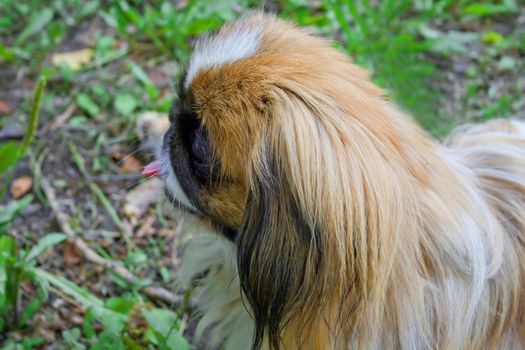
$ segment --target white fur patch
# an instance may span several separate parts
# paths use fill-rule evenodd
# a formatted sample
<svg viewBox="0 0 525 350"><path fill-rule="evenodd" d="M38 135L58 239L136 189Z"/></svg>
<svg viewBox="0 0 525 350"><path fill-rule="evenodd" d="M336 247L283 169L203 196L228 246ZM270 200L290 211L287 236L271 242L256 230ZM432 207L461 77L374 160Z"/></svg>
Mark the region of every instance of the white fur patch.
<svg viewBox="0 0 525 350"><path fill-rule="evenodd" d="M205 37L197 42L196 46L189 63L186 78L184 84L186 89L200 69L215 67L228 62L232 62L252 55L256 52L259 47L261 39L261 29L256 28L244 29L237 29L225 36Z"/></svg>
<svg viewBox="0 0 525 350"><path fill-rule="evenodd" d="M185 288L192 287L192 297L198 301L197 305L199 318L193 341L204 349L215 349L238 350L250 349L254 331L254 321L245 307L241 295L241 290L236 261L237 252L234 243L227 240L220 234L191 221L191 217L186 216L184 223L184 252L181 259L181 264L176 273L176 285L183 293Z"/></svg>
<svg viewBox="0 0 525 350"><path fill-rule="evenodd" d="M183 205L188 208L200 214L200 212L191 202L188 197L185 193L171 167L169 158L167 150L162 150L158 158L160 165L160 175L164 180L167 189L172 196Z"/></svg>

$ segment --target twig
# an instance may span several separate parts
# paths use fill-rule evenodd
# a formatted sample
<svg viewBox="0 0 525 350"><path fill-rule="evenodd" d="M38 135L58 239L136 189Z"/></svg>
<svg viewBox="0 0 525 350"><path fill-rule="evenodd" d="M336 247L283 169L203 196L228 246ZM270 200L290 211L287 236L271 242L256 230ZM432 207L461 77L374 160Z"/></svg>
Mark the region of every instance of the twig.
<svg viewBox="0 0 525 350"><path fill-rule="evenodd" d="M49 182L46 177L42 176L40 180L41 187L47 197L49 204L56 219L63 232L68 236L68 240L80 251L81 251L87 260L99 265L108 270L112 271L124 279L133 284L138 283L139 279L127 269L115 262L102 257L87 245L88 244L78 236L69 224L67 215L61 211L56 196L54 189ZM184 297L173 293L159 286L147 286L141 290L149 298L162 301L171 304L179 304L184 301Z"/></svg>
<svg viewBox="0 0 525 350"><path fill-rule="evenodd" d="M118 182L136 180L140 178L141 176L140 174L132 173L130 174L104 174L92 176L92 180L95 182Z"/></svg>
<svg viewBox="0 0 525 350"><path fill-rule="evenodd" d="M73 144L70 144L69 147L72 158L75 164L92 192L97 198L104 207L112 220L121 232L126 243L128 248L132 247L131 236L131 231L129 227L129 223L120 219L117 212L113 207L109 200L104 193L96 183L92 180L91 176L86 168L84 160Z"/></svg>
<svg viewBox="0 0 525 350"><path fill-rule="evenodd" d="M60 128L63 124L67 122L70 117L75 113L77 109L77 104L73 103L68 106L64 112L56 117L47 129L47 130L52 132L55 131Z"/></svg>

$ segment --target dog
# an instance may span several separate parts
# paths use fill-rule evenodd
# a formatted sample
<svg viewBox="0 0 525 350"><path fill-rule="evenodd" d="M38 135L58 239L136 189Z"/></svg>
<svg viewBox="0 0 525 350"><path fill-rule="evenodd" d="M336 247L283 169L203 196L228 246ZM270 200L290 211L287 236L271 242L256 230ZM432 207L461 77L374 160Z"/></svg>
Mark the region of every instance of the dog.
<svg viewBox="0 0 525 350"><path fill-rule="evenodd" d="M199 39L180 84L179 100L170 110L170 123L158 162L168 198L180 209L210 219L211 226L194 230L183 257L179 278L182 284L192 284L200 301L201 320L196 333L208 335L210 343L232 349L524 349L525 339L525 123L517 120L497 120L459 128L441 143L433 140L405 113L386 98L382 90L369 80L367 72L325 41L271 15L255 13L222 27L217 33Z"/></svg>

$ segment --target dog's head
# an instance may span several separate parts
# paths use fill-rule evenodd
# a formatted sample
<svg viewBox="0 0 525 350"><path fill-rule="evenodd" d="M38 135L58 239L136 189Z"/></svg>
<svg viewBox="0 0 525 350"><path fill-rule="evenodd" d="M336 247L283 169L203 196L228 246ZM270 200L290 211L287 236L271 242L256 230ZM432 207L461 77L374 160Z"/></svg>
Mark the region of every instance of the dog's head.
<svg viewBox="0 0 525 350"><path fill-rule="evenodd" d="M299 343L315 332L323 332L318 325L357 322L352 316L369 293L374 293L373 283L384 273L378 266L391 255L384 252L392 238L387 235L369 235L371 231L391 231L396 224L393 214L379 204L382 200L395 203L399 185L393 170L403 161L398 153L404 146L398 141L399 123L385 117L386 110L397 113L382 97L382 92L368 80L366 72L350 62L349 58L331 47L328 43L274 17L256 14L221 28L217 34L199 40L180 85L179 100L171 110L171 127L166 134L163 171L169 196L183 208L210 217L227 236L238 245L238 265L242 287L256 322L255 346L266 340L271 347L278 348L284 337L295 337ZM393 179L392 187L375 179Z"/></svg>

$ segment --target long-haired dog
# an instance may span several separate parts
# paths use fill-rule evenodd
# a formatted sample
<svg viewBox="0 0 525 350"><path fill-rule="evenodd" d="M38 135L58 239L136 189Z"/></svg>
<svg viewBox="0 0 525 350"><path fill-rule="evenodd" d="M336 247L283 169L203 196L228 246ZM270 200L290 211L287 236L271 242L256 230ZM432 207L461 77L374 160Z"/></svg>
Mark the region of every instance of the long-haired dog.
<svg viewBox="0 0 525 350"><path fill-rule="evenodd" d="M207 328L211 343L222 343L226 349L266 348L277 349L523 349L525 330L525 124L519 121L498 120L457 130L442 145L432 140L415 122L384 97L384 93L369 80L366 72L324 41L272 16L253 14L199 40L180 86L180 102L173 107L161 157L161 169L170 199L188 211L210 218L216 234L200 233L190 241L182 262L181 281L194 283L203 315L198 333Z"/></svg>

